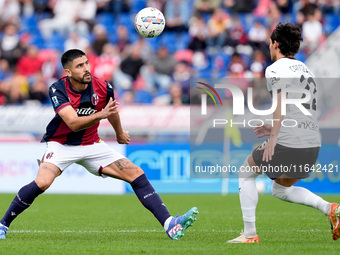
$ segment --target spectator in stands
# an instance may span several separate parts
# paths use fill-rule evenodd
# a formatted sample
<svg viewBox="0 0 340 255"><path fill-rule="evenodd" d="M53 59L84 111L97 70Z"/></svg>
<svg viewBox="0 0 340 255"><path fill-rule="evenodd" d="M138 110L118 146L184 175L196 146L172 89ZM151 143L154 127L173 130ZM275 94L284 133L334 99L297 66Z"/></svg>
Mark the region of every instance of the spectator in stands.
<svg viewBox="0 0 340 255"><path fill-rule="evenodd" d="M68 39L65 40L64 45L64 50L66 51L72 49L79 49L83 51L88 47L90 43L89 40L84 37L80 36L78 32L77 31L73 31L68 38Z"/></svg>
<svg viewBox="0 0 340 255"><path fill-rule="evenodd" d="M158 89L164 90L168 90L171 82L171 78L170 77L174 70L175 62L173 56L169 54L168 49L164 46L162 46L158 49L157 54L152 55L148 64L142 68L142 75L146 82L147 88L150 92L154 92Z"/></svg>
<svg viewBox="0 0 340 255"><path fill-rule="evenodd" d="M190 88L190 83L192 76L193 78L193 73L191 68L189 64L188 63L184 61L179 61L181 62L176 63L172 77L173 81L179 83L181 86L183 92L183 96L187 98L191 97L190 96L189 94Z"/></svg>
<svg viewBox="0 0 340 255"><path fill-rule="evenodd" d="M216 9L220 7L221 3L221 0L195 0L194 5L194 13L195 17L197 15L199 16L207 14L212 14Z"/></svg>
<svg viewBox="0 0 340 255"><path fill-rule="evenodd" d="M182 90L181 84L180 84L176 82L172 83L169 89L170 99L170 104L173 105L179 106L185 104L189 104L189 98L183 95L183 91Z"/></svg>
<svg viewBox="0 0 340 255"><path fill-rule="evenodd" d="M46 19L41 20L39 24L40 30L45 40L49 40L52 36L55 31L59 32L59 34L66 35L75 30L76 20L78 11L81 10L80 0L71 0L73 1L64 0L52 1L50 0L53 10L54 17Z"/></svg>
<svg viewBox="0 0 340 255"><path fill-rule="evenodd" d="M119 67L120 61L119 51L117 47L117 46L116 46L110 43L108 43L104 45L102 54L96 58L95 63L95 69L93 70L93 74L98 77L106 80L111 83L113 79L113 75Z"/></svg>
<svg viewBox="0 0 340 255"><path fill-rule="evenodd" d="M136 81L137 77L139 76L141 67L144 65L144 61L141 57L140 51L140 47L134 46L130 48L130 54L124 59L122 61L120 65L120 68L115 71L114 76L114 83L118 90L124 90L131 89L134 81Z"/></svg>
<svg viewBox="0 0 340 255"><path fill-rule="evenodd" d="M317 2L319 7L324 15L326 14L333 13L340 14L339 9L340 11L340 1L338 0L318 0Z"/></svg>
<svg viewBox="0 0 340 255"><path fill-rule="evenodd" d="M211 18L208 23L209 34L207 40L207 44L210 49L218 49L224 46L226 38L226 32L228 28L229 28L231 24L231 20L229 15L222 9L221 8L217 8L214 12Z"/></svg>
<svg viewBox="0 0 340 255"><path fill-rule="evenodd" d="M224 7L225 7L232 10L233 12L242 13L248 13L252 11L255 6L255 1L253 0L224 0L223 5L224 3Z"/></svg>
<svg viewBox="0 0 340 255"><path fill-rule="evenodd" d="M275 5L277 6L280 12L285 14L289 12L292 6L292 4L290 0L274 0Z"/></svg>
<svg viewBox="0 0 340 255"><path fill-rule="evenodd" d="M248 44L252 46L253 50L257 50L258 49L264 52L266 52L266 56L270 57L268 42L269 41L268 36L268 31L267 29L261 21L255 19L253 26L250 29L248 35Z"/></svg>
<svg viewBox="0 0 340 255"><path fill-rule="evenodd" d="M239 53L235 52L231 57L231 59L228 66L228 71L231 73L235 73L239 74L240 73L244 73L247 68L246 69L246 65L242 57Z"/></svg>
<svg viewBox="0 0 340 255"><path fill-rule="evenodd" d="M6 25L12 23L10 24L14 24L18 25L20 21L20 8L19 1L15 0L0 0L0 30L3 30Z"/></svg>
<svg viewBox="0 0 340 255"><path fill-rule="evenodd" d="M281 20L281 13L278 7L275 3L271 3L268 9L269 10L270 20L269 18L268 24L270 24L270 32L272 32L276 27Z"/></svg>
<svg viewBox="0 0 340 255"><path fill-rule="evenodd" d="M260 20L255 20L254 23L250 29L248 35L248 40L251 44L253 46L257 48L259 48L259 46L260 44L265 42L267 38L267 30L264 26Z"/></svg>
<svg viewBox="0 0 340 255"><path fill-rule="evenodd" d="M257 5L253 12L253 15L259 17L259 16L264 17L265 17L269 14L268 13L270 6L273 2L270 0L259 0Z"/></svg>
<svg viewBox="0 0 340 255"><path fill-rule="evenodd" d="M170 31L174 31L178 32L187 31L188 29L188 22L190 17L190 13L188 0L169 0L171 1L166 1L165 9L166 29Z"/></svg>
<svg viewBox="0 0 340 255"><path fill-rule="evenodd" d="M322 28L320 21L318 21L314 10L311 9L307 16L307 21L304 22L302 27L302 31L303 41L301 46L302 47L300 48L305 50L307 54L309 54L315 50L319 45L321 42L322 37L323 33Z"/></svg>
<svg viewBox="0 0 340 255"><path fill-rule="evenodd" d="M79 7L79 8L76 13L77 13L75 20L77 30L80 34L84 36L88 35L91 30L92 30L95 23L95 19L97 10L97 5L96 0L80 0Z"/></svg>
<svg viewBox="0 0 340 255"><path fill-rule="evenodd" d="M46 50L41 50L39 53L39 57L43 63L41 69L41 74L44 80L46 85L54 83L62 74L60 76L58 72L59 56L57 50L51 49L44 49Z"/></svg>
<svg viewBox="0 0 340 255"><path fill-rule="evenodd" d="M189 34L191 38L191 40L188 46L188 48L194 51L201 51L206 49L207 43L206 43L208 32L208 27L203 18L199 16L194 16L191 21L191 24L189 28Z"/></svg>
<svg viewBox="0 0 340 255"><path fill-rule="evenodd" d="M246 44L247 40L247 36L245 30L245 29L239 18L235 17L237 18L234 18L231 26L228 30L227 33L227 37L225 43L226 45L234 48L235 47L238 45L242 44Z"/></svg>
<svg viewBox="0 0 340 255"><path fill-rule="evenodd" d="M126 48L127 47L131 44L131 42L129 38L129 32L126 26L124 25L119 25L117 28L117 40L116 44L120 52L123 52Z"/></svg>
<svg viewBox="0 0 340 255"><path fill-rule="evenodd" d="M20 47L20 38L18 32L18 30L16 26L12 24L7 24L4 30L4 33L1 40L0 41L0 56L8 61L9 64L12 69L16 64L22 53Z"/></svg>
<svg viewBox="0 0 340 255"><path fill-rule="evenodd" d="M254 53L253 57L253 61L250 66L250 70L252 71L254 77L256 78L260 78L264 77L264 71L267 65L266 64L266 58L263 52L259 50L256 50Z"/></svg>
<svg viewBox="0 0 340 255"><path fill-rule="evenodd" d="M36 78L37 73L41 72L42 65L43 63L41 59L39 58L38 53L39 53L38 49L35 45L31 45L28 49L26 54L22 56L19 60L17 64L17 70L20 75L24 75L25 76L29 79L30 83Z"/></svg>
<svg viewBox="0 0 340 255"><path fill-rule="evenodd" d="M128 105L133 105L134 103L134 94L132 90L128 90L126 91L122 94L122 95L120 100L121 104L125 106Z"/></svg>
<svg viewBox="0 0 340 255"><path fill-rule="evenodd" d="M49 98L48 95L48 89L46 85L46 82L43 77L41 73L38 73L34 83L30 86L29 91L29 100L35 100L41 103L46 103Z"/></svg>
<svg viewBox="0 0 340 255"><path fill-rule="evenodd" d="M94 51L97 55L101 55L102 54L103 46L109 42L107 35L106 27L100 24L96 24L98 25L95 25L93 30L94 38L92 45Z"/></svg>
<svg viewBox="0 0 340 255"><path fill-rule="evenodd" d="M164 13L164 7L165 1L163 0L147 0L147 6L150 7L156 8L162 12Z"/></svg>
<svg viewBox="0 0 340 255"><path fill-rule="evenodd" d="M5 59L0 59L0 81L3 80L7 79L8 78L12 75L12 73L10 69L8 61Z"/></svg>
<svg viewBox="0 0 340 255"><path fill-rule="evenodd" d="M143 61L147 61L149 60L151 55L154 54L153 50L149 43L149 40L141 36L139 36L137 41L134 44L134 46L138 47L140 49L140 53L143 60ZM122 58L125 58L125 52L122 52L121 54Z"/></svg>
<svg viewBox="0 0 340 255"><path fill-rule="evenodd" d="M95 63L98 56L94 51L92 45L88 45L90 46L86 47L84 51L89 61L89 62L91 69L91 73L94 73L95 69Z"/></svg>
<svg viewBox="0 0 340 255"><path fill-rule="evenodd" d="M301 26L307 20L307 16L311 13L312 13L318 8L316 4L308 0L301 0L297 2L294 5L293 9L296 14L296 23Z"/></svg>
<svg viewBox="0 0 340 255"><path fill-rule="evenodd" d="M6 95L5 96L6 100L6 104L21 104L28 96L29 86L27 78L24 76L15 71L14 71L13 75L0 83L0 94Z"/></svg>
<svg viewBox="0 0 340 255"><path fill-rule="evenodd" d="M20 11L22 15L30 17L35 14L34 0L21 0L20 3L20 7L21 11Z"/></svg>

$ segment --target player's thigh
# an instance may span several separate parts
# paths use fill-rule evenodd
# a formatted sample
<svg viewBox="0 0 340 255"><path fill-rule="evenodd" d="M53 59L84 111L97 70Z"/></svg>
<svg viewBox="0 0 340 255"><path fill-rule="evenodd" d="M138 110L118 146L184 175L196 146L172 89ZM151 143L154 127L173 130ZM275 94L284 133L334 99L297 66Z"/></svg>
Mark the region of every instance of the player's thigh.
<svg viewBox="0 0 340 255"><path fill-rule="evenodd" d="M131 162L128 158L122 158L117 160L111 164L107 166L102 169L102 174L115 178L117 178L126 181L130 183L136 179L138 177L144 173L142 169Z"/></svg>
<svg viewBox="0 0 340 255"><path fill-rule="evenodd" d="M102 141L103 142L96 143L92 145L82 146L83 153L83 158L75 163L81 165L87 169L90 173L95 175L104 177L107 176L103 171L103 169L110 165L114 162L121 159L127 159L122 154L110 147L109 145Z"/></svg>
<svg viewBox="0 0 340 255"><path fill-rule="evenodd" d="M54 164L45 162L40 164L39 170L36 178L35 181L38 187L44 190L48 189L55 179L57 177L61 174L61 170L56 166Z"/></svg>
<svg viewBox="0 0 340 255"><path fill-rule="evenodd" d="M285 175L281 176L273 181L280 185L286 187L290 187L297 183L300 179L286 177Z"/></svg>

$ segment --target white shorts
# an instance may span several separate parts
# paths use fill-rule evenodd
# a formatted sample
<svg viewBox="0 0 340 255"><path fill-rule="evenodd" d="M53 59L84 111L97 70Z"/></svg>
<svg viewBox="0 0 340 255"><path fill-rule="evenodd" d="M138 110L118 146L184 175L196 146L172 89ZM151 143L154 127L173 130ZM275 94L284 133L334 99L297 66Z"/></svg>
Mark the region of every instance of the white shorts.
<svg viewBox="0 0 340 255"><path fill-rule="evenodd" d="M103 168L118 160L126 157L114 150L110 147L104 142L95 143L91 145L80 145L76 146L70 145L64 145L57 142L49 141L51 142L47 142L47 148L41 162L47 162L56 165L62 172L69 166L74 163L80 164L84 167L91 173L98 176L102 176L101 171Z"/></svg>

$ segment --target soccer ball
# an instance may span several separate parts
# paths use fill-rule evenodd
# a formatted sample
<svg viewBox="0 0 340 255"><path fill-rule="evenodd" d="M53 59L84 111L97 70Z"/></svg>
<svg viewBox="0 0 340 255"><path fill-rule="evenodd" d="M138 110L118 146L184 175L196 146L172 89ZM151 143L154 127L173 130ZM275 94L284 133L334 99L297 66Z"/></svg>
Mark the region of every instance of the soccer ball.
<svg viewBox="0 0 340 255"><path fill-rule="evenodd" d="M165 20L164 16L161 11L155 8L149 7L147 7L138 12L136 16L135 17L134 25L136 30L141 36L145 37L150 38L158 36L163 32L165 25Z"/></svg>

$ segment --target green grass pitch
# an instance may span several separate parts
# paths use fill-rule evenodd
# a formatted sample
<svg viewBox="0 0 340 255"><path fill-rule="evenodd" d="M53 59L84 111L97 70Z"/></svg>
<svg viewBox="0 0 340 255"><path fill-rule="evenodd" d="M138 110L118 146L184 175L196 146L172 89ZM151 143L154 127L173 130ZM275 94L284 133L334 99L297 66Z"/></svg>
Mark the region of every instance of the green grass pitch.
<svg viewBox="0 0 340 255"><path fill-rule="evenodd" d="M238 236L243 226L238 195L161 195L171 214L184 213L193 206L197 206L200 213L193 227L189 228L182 239L178 241L173 241L169 239L156 219L142 206L134 195L111 196L83 195L50 195L46 194L39 197L30 208L14 221L8 234L6 240L0 240L0 254L64 254L196 254L294 254L339 254L340 241L332 241L329 225L322 213L314 209L281 201L269 195L260 195L257 211L257 228L261 244L226 244L226 241ZM14 196L13 194L0 194L0 215L2 216ZM340 201L340 196L323 196L329 201Z"/></svg>

